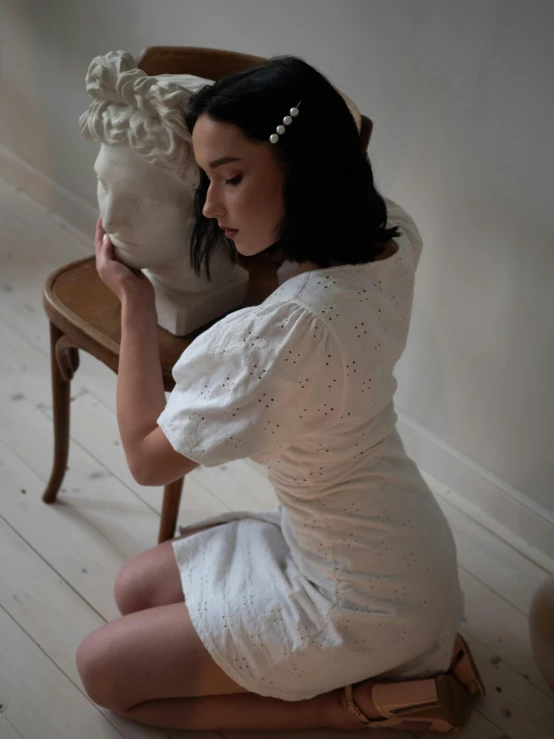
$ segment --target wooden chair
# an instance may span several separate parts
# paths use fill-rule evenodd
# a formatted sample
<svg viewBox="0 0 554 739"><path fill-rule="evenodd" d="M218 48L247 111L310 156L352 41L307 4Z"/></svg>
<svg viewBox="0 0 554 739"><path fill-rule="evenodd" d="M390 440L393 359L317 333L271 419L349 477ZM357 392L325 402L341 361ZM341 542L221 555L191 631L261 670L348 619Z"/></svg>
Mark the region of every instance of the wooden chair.
<svg viewBox="0 0 554 739"><path fill-rule="evenodd" d="M47 503L54 502L66 471L68 458L70 423L70 383L79 364L79 349L87 351L117 373L120 341L120 304L117 298L100 280L96 272L94 257L88 257L68 264L50 275L46 282L43 297L44 308L50 320L52 389L53 395L54 450L53 469L42 500ZM187 73L214 80L236 71L263 63L266 59L240 53L206 48L159 46L146 48L139 57L138 66L150 75ZM243 307L259 304L277 287L277 270L283 260L282 256L259 255L245 259L239 255L238 262L249 271L250 280ZM176 337L158 327L160 355L165 391L171 391L174 386L172 369L177 359L196 337L215 322L211 323L184 337ZM158 542L163 542L174 536L183 485L182 479L165 486ZM372 128L371 120L360 114L355 105L346 98L358 124L362 149L367 149Z"/></svg>

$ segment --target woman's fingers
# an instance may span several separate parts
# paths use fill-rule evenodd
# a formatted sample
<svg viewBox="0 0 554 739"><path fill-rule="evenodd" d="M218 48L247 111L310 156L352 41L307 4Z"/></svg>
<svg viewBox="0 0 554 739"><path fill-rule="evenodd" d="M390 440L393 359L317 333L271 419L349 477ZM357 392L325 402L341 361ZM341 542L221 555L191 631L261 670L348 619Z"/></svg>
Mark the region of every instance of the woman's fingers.
<svg viewBox="0 0 554 739"><path fill-rule="evenodd" d="M97 258L103 255L113 259L113 247L109 235L104 231L101 217L99 217L96 224L95 243L95 250Z"/></svg>
<svg viewBox="0 0 554 739"><path fill-rule="evenodd" d="M108 234L104 234L102 241L101 247L107 259L114 259L113 245L110 238Z"/></svg>
<svg viewBox="0 0 554 739"><path fill-rule="evenodd" d="M128 279L135 275L133 282L140 283L138 277L143 275L127 267L116 259L112 242L110 236L104 232L101 218L98 218L96 225L95 242L96 269L101 279L121 300L127 286L132 284ZM148 287L151 289L150 283L144 278L148 283Z"/></svg>
<svg viewBox="0 0 554 739"><path fill-rule="evenodd" d="M113 247L108 235L104 231L102 225L101 218L99 218L97 222L95 241L96 267L99 274L102 276L108 264L113 258Z"/></svg>
<svg viewBox="0 0 554 739"><path fill-rule="evenodd" d="M97 265L101 254L102 243L105 232L103 230L101 217L97 220L96 229L94 242Z"/></svg>
<svg viewBox="0 0 554 739"><path fill-rule="evenodd" d="M104 231L101 217L99 217L96 227L95 242L95 248L97 255L100 250L104 249L109 256L113 259L113 246L110 238L108 234Z"/></svg>
<svg viewBox="0 0 554 739"><path fill-rule="evenodd" d="M101 215L97 220L96 224L95 239L95 248L97 248L101 243L105 232L103 228Z"/></svg>

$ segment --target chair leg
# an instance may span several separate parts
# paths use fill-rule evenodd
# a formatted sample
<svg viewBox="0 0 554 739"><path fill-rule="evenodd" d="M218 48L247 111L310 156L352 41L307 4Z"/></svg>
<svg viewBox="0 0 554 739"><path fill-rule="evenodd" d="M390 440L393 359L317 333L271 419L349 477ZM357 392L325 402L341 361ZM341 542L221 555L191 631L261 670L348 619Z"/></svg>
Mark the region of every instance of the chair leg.
<svg viewBox="0 0 554 739"><path fill-rule="evenodd" d="M164 488L162 511L158 541L159 544L164 542L174 537L183 487L184 477L171 483L167 484Z"/></svg>
<svg viewBox="0 0 554 739"><path fill-rule="evenodd" d="M46 503L54 502L66 472L69 447L70 415L70 382L79 363L78 352L76 348L70 345L68 338L52 323L50 323L52 392L53 403L54 443L54 457L51 475L42 499Z"/></svg>

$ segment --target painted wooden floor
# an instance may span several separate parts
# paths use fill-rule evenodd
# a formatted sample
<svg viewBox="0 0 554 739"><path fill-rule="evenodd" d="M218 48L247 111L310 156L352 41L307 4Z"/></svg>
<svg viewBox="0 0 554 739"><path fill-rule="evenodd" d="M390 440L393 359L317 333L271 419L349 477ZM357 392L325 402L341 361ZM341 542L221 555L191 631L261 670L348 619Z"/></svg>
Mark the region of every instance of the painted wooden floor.
<svg viewBox="0 0 554 739"><path fill-rule="evenodd" d="M112 585L119 567L130 557L156 543L162 490L138 487L129 474L120 444L114 412L115 376L93 358L83 355L72 389L72 442L69 467L57 505L43 505L40 497L50 472L52 444L48 325L40 303L44 280L53 269L90 252L93 246L55 217L5 181L0 182L0 739L135 739L197 736L193 732L171 732L146 729L98 709L83 693L73 655L83 636L118 615L112 596ZM532 592L547 573L452 506L446 490L434 487L456 535L466 606L464 633L472 647L488 689L488 697L480 702L468 727L457 735L466 739L545 739L554 737L554 698L531 660L526 617ZM180 521L189 522L229 509L265 510L275 505L273 494L259 467L247 462L238 462L221 468L196 470L187 480ZM250 736L337 739L351 733L316 730L309 732L201 732L198 736L244 739ZM415 736L407 732L375 732L373 738Z"/></svg>

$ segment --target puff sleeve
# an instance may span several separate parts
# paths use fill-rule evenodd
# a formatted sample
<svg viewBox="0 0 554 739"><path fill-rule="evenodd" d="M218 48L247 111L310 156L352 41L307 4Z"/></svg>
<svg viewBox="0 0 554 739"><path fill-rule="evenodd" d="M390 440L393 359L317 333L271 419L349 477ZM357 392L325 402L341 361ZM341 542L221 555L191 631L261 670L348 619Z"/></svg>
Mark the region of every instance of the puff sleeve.
<svg viewBox="0 0 554 739"><path fill-rule="evenodd" d="M176 384L157 422L175 450L200 464L209 467L250 456L260 462L278 455L302 435L324 430L339 418L343 389L343 364L339 349L331 332L321 320L307 308L293 300L245 308L228 315L193 341L174 366L173 374Z"/></svg>

